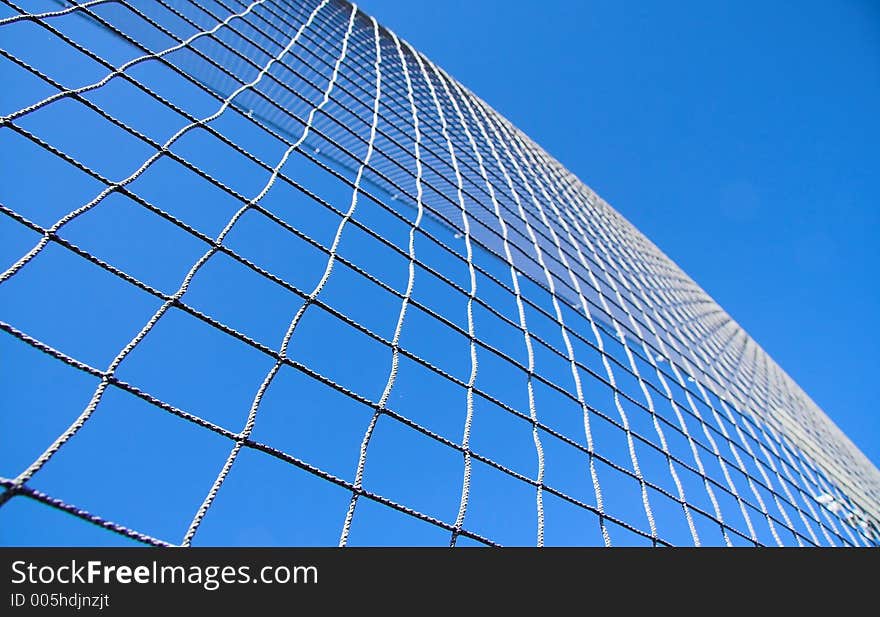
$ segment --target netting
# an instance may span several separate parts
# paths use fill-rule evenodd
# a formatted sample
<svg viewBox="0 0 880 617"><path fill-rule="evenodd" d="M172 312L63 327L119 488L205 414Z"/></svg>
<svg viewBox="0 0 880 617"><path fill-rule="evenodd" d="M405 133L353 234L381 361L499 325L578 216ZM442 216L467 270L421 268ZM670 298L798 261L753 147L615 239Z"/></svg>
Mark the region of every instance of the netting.
<svg viewBox="0 0 880 617"><path fill-rule="evenodd" d="M296 544L879 545L880 473L813 402L712 299L630 223L489 106L373 18L343 0L174 0L17 3L0 0L0 54L4 87L0 123L3 170L0 185L0 323L4 381L0 521L3 543Z"/></svg>

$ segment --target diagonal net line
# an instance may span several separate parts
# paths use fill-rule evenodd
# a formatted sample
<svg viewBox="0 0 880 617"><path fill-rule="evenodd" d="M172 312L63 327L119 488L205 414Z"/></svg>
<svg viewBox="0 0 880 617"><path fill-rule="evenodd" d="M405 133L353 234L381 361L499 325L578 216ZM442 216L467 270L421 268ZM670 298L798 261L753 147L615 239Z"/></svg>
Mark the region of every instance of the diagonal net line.
<svg viewBox="0 0 880 617"><path fill-rule="evenodd" d="M539 544L543 532L541 494L561 492L545 484L539 433L578 447L538 419L533 400L527 415L502 403L476 386L476 349L478 345L521 371L530 388L534 378L580 405L584 416L587 447L578 448L589 461L597 506L575 503L597 515L606 544L610 542L604 522L607 519L659 544L668 544L660 539L647 502L647 487L681 504L694 542L699 542L690 514L693 512L718 524L728 544L728 533L758 543L748 509L761 513L776 542L783 543L776 531L776 525L791 532L797 544L818 544L812 523L816 523L829 544L871 544L874 527L853 525L855 510L848 496L813 467L768 408L781 407L831 441L830 451L848 469L858 470L858 455L816 418L812 405L777 367L698 288L604 203L491 110L409 47L422 73L421 83L410 79L398 39L371 20L378 56L381 37L393 37L404 74L391 67L382 75L384 103L376 96L372 106L372 126L379 117L405 136L416 130L415 160L388 161L391 144L403 143L387 132L374 128L368 141L334 117L340 108L350 114L346 121L370 124L351 104L364 104L350 92L363 86L349 74L365 73L371 61L357 48L336 63L331 79L341 73L337 91L321 104L320 114L335 123L312 131L317 139L331 143L360 167L354 184L301 148L260 117L247 119L289 148L281 163L268 166L202 120L186 118L269 171L270 186L277 179L315 198L280 170L293 151L392 213L372 189L359 190L361 176L380 181L416 203L420 222L423 210L455 229L465 231L466 255L400 216L410 227L408 252L393 247L407 258L410 276L406 292L399 292L340 255L337 261L401 299L401 314L393 341L383 339L317 299L312 303L392 349L392 369L385 391L390 394L396 374L395 368L401 354L417 362L468 391L468 415L463 443L443 442L465 455L465 476L457 521L441 525L453 534L473 536L461 529L467 510L469 470L472 457L499 468L505 467L469 450L470 423L474 396L479 396L531 424L539 460L538 480L505 472L535 487L539 505ZM327 249L258 204L257 199L245 199L177 154L127 127L81 96L87 91L62 88L4 49L3 56L58 88L60 96L3 119L3 125L162 217L168 215L141 199L123 183L113 183L85 169L68 156L13 122L62 98L72 98L157 149L159 156L167 156L319 249L336 262L335 248ZM470 340L472 377L465 383L398 345L406 307L411 305ZM602 444L594 444L588 427L591 413L625 433L632 458L635 459L634 440L663 453L676 486L676 497L643 477L634 460L634 470L618 469L602 454ZM606 518L593 462L597 459L639 480L649 520L650 532L640 531L610 514ZM290 28L293 23L304 24L309 10L282 0L254 3L235 18L234 11L218 1L230 14L223 19L208 13L214 30L196 26L197 36L225 44L213 35L224 29L242 36L236 24L251 26L269 13ZM416 266L467 298L469 323L466 331L411 297ZM314 33L304 32L302 49L289 55L289 63L277 49L284 50L284 40L260 52L291 76L303 74L294 65L322 44L319 37L335 41L342 16L355 10L341 1L310 22L315 26ZM474 302L498 318L522 329L531 357L525 366L475 335L472 314ZM589 404L591 395L580 383L580 370L611 388L620 415L622 399L650 417L659 442L630 428L626 417L617 421ZM471 291L414 257L416 232L469 266ZM43 236L41 241L61 246L143 289L145 284L101 261L55 233L59 230L42 229L3 205L1 212ZM497 284L517 300L521 321L509 320L476 294L476 272ZM575 391L534 365L532 341L569 363ZM676 471L677 465L699 475L712 502L713 514L688 501ZM530 330L525 322L524 305L559 325L564 349L558 349ZM45 19L83 13L113 28L89 9L105 3L95 1L37 15L21 15L0 24L32 19L46 28ZM306 299L310 296L197 231L186 230L254 271ZM274 95L263 86L279 84L277 75L241 56L268 78L250 87L221 63L220 70L238 83L236 88L267 99ZM488 251L509 265L513 286L505 285L475 262L475 251ZM730 495L736 501L748 531L742 532L725 522L714 492ZM686 436L696 469L670 451L662 426ZM605 370L604 379L575 357L573 342L598 350ZM549 312L519 287L520 277L548 292L553 307ZM259 402L252 406L248 424L235 438L233 452L251 444L242 434L251 432ZM744 474L757 505L740 493L730 474L734 468ZM668 400L676 419L672 423L655 407L650 390ZM186 42L124 2L116 2L177 41L180 50ZM458 206L460 224L430 203L438 194L445 203ZM603 334L619 340L626 358L617 358L604 348ZM720 479L710 476L702 464L700 450L716 461L721 471ZM411 122L387 103L405 96L412 114ZM627 391L615 378L616 370L636 379L638 391ZM148 54L139 59L155 59L174 70L175 66L163 57L171 52L152 52L129 40ZM575 302L581 322L566 323L562 309ZM354 153L364 145L375 150L374 162L360 162ZM230 94L218 97L222 108L244 114ZM511 175L486 130L487 124L516 173ZM220 330L241 339L243 335L202 314L198 317ZM100 88L116 76L141 87L135 79L102 61L112 71ZM828 494L852 511L832 511L821 501ZM760 491L770 492L782 520L769 512ZM684 417L691 416L701 427L702 439L690 433ZM193 310L172 297L145 289L186 312ZM418 104L436 107L435 117L417 117ZM49 31L95 60L95 56L56 30ZM417 430L424 430L390 409L386 415ZM149 89L140 88L185 117L187 114ZM656 382L639 370L638 362L646 362L655 373ZM501 229L487 229L482 210L490 214ZM433 148L445 141L449 160L437 156ZM16 483L0 500L31 488ZM187 534L190 541L204 513L197 514ZM277 359L280 354L250 340L248 343ZM458 118L458 126L446 122L443 106ZM111 370L102 373L102 382L118 385ZM577 331L588 323L593 333L593 342ZM217 61L195 49L191 50L212 67ZM786 510L794 508L802 525L799 529ZM718 439L727 444L733 459L722 454ZM400 188L414 180L417 196ZM718 401L725 416L720 415L712 397L725 389ZM350 485L354 499L369 492ZM315 114L308 121L296 120L309 133ZM759 478L746 468L745 460L758 468ZM353 215L347 221L370 233ZM358 398L379 413L383 406ZM704 420L700 407L713 418L714 426ZM431 200L422 200L422 189L431 190ZM640 343L641 352L629 345L627 339ZM513 258L514 249L524 256L521 263ZM346 216L328 204L322 204L339 216ZM320 376L283 359L324 382ZM356 26L359 40L367 30ZM175 12L171 4L160 0L162 6ZM753 441L762 455L759 459L750 442ZM314 78L303 78L315 90Z"/></svg>
<svg viewBox="0 0 880 617"><path fill-rule="evenodd" d="M73 422L32 464L15 479L16 485L22 485L33 477L63 445L77 433L96 410L109 384L108 376L113 375L121 363L146 336L164 314L184 295L196 273L217 251L219 245L246 210L246 205L232 217L214 241L214 245L192 266L175 294L165 302L111 362L102 380L85 409ZM61 218L50 228L37 245L0 277L0 284L16 273L48 245L50 239L61 227L98 204L114 190L133 181L158 159L177 140L192 129L218 118L229 106L233 98L260 81L274 62L272 58L249 85L240 87L227 98L217 111L198 122L189 124L179 130L163 145L162 150L151 156L133 173L124 180L109 186L91 201ZM296 44L298 36L294 36L278 56L286 53ZM326 4L326 0L315 9L314 15ZM274 176L266 187L267 192L273 181ZM308 22L300 30L307 28Z"/></svg>
<svg viewBox="0 0 880 617"><path fill-rule="evenodd" d="M154 546L171 546L170 544L147 534L142 533L96 515L86 510L53 497L43 492L28 486L20 486L12 479L0 477L0 486L5 488L8 494L22 495L36 501L86 521L92 524L139 542Z"/></svg>

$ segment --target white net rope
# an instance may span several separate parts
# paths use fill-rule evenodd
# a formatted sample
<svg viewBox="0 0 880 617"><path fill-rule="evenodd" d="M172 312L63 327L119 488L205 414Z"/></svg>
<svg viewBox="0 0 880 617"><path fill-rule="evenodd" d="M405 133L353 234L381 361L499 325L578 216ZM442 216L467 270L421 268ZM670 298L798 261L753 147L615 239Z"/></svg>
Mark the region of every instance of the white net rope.
<svg viewBox="0 0 880 617"><path fill-rule="evenodd" d="M0 47L4 73L25 84L0 112L1 147L39 177L43 156L100 188L54 216L25 178L4 173L0 205L5 227L31 240L9 242L0 276L0 328L5 333L4 364L17 364L33 349L92 380L85 405L72 409L59 384L42 383L44 405L63 408L64 427L34 435L24 453L0 470L0 512L26 499L144 543L195 545L247 453L260 453L345 492L344 506L330 513L299 503L306 522L333 516L339 545L356 544L375 515L361 514L367 502L441 531L446 544L575 543L559 508L572 508L594 532L583 544L875 546L880 542L880 473L818 407L712 299L630 223L489 106L374 19L342 0L173 1L1 2ZM78 472L58 460L102 414L112 414L117 391L141 400L158 412L223 438L224 450L193 490L171 536L89 505L108 503L39 482L54 464L62 478ZM162 370L138 373L138 358L178 314L255 353L247 406L221 421L165 389ZM346 468L325 465L309 454L259 435L266 402L288 373L300 374L324 397L343 396L362 410ZM103 364L50 328L43 306L52 295L52 279L76 277L65 256L151 298L148 313L120 304L114 310L128 316L126 336ZM89 245L108 230L93 223L102 211L121 210L118 200L187 237L199 250L178 259L171 244L153 245L144 265ZM200 301L218 262L233 264L248 278L284 294L283 327L270 339L259 328L271 316L259 298L226 282L213 309ZM394 476L420 458L419 450L400 449L379 433L393 426L456 458L449 476L431 470L408 491L385 487L376 477ZM486 489L489 476L527 490L529 507L505 515L529 519L530 538L505 536L506 523L483 513L505 509ZM237 240L256 217L300 248L275 262L261 258L263 239ZM174 186L199 181L233 205L220 223L208 224L185 208L221 213L215 202ZM180 275L171 286L139 274L167 253ZM92 330L77 322L91 344L116 345L99 321ZM68 139L80 116L107 131ZM251 311L243 322L224 317L224 307L239 302ZM513 422L525 439L492 428L491 422ZM285 403L292 415L307 406L295 392ZM38 268L50 269L49 279L23 284ZM408 542L386 526L382 542ZM143 153L127 167L117 163L133 152ZM163 132L147 116L169 120ZM202 387L223 391L220 377ZM330 397L311 406L333 410ZM35 53L50 41L54 53ZM165 188L163 204L150 196ZM368 311L376 293L385 299Z"/></svg>

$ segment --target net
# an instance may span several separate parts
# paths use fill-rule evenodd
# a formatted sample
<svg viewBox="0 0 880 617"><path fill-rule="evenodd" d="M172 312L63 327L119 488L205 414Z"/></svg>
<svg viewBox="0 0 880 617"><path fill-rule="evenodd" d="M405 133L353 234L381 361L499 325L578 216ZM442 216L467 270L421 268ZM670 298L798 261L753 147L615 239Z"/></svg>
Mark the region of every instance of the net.
<svg viewBox="0 0 880 617"><path fill-rule="evenodd" d="M880 473L781 368L695 283L638 230L508 121L375 19L342 0L267 0L30 2L0 1L0 69L7 87L0 119L2 145L0 319L4 365L4 452L0 459L0 511L5 543L291 544L876 545L880 542Z"/></svg>

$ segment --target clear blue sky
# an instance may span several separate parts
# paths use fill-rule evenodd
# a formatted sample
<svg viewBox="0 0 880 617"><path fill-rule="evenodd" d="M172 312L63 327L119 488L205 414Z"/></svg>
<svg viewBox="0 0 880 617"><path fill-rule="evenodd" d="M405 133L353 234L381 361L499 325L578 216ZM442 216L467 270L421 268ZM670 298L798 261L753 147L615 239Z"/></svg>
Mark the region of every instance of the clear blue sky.
<svg viewBox="0 0 880 617"><path fill-rule="evenodd" d="M877 145L880 141L880 11L862 4L783 5L634 3L376 2L361 5L505 115L624 214L686 270L780 363L875 462L880 460L880 416L875 412L874 379L880 336L868 325L877 313ZM230 442L112 387L84 428L41 469L29 486L165 540L178 542L229 452ZM53 244L0 287L0 319L102 371L159 306L160 302ZM118 376L173 405L237 432L271 363L265 355L173 308L120 366ZM350 492L260 452L244 450L196 536L197 544L336 544ZM4 333L1 337L0 476L15 477L86 407L98 382ZM370 410L286 366L264 396L253 437L350 482ZM59 232L65 238L170 295L188 269L206 250L205 244L116 193ZM455 521L462 484L462 454L383 417L371 442L364 486L445 521ZM196 275L184 301L275 350L300 299L220 254ZM0 202L45 227L95 197L103 186L6 128L0 130ZM290 356L375 402L389 373L390 350L311 307L294 338ZM85 107L65 99L26 116L18 123L111 178L124 178L153 153L145 144L115 129ZM476 464L466 526L506 544L533 544L535 537L535 489L486 465ZM164 157L130 185L137 194L213 237L241 203ZM326 256L251 210L224 242L273 274L311 291ZM389 406L450 440L460 443L464 418L464 391L411 361L403 361ZM0 509L0 544L121 543L126 540L18 496ZM17 23L3 31L1 45L71 87L95 82L107 73L29 23ZM484 402L475 409L472 448L525 476L536 476L531 425ZM338 266L320 298L388 339L393 333L400 300ZM351 544L446 544L449 533L362 498L352 531ZM161 143L186 122L117 78L87 98ZM262 189L267 174L195 130L171 148L248 197ZM401 343L464 381L469 377L467 340L410 310ZM339 219L279 182L260 203L327 245ZM399 290L406 286L407 261L349 226L339 251ZM547 544L601 543L595 515L547 495ZM547 483L591 504L583 453L558 440L546 439ZM647 526L636 482L609 466L600 472L608 511L643 530ZM478 384L517 410L528 409L523 374L482 351ZM54 92L9 61L0 61L3 115ZM131 73L161 89L198 118L216 111L219 103L174 81L154 63L144 63ZM535 392L542 422L579 443L584 440L580 409L546 387ZM85 20L63 17L55 22L117 65L137 54ZM351 192L297 154L283 169L344 210ZM422 272L416 276L414 297L463 324L465 302ZM228 112L215 125L272 164L280 158L280 146ZM0 215L0 271L33 247L39 235ZM691 540L677 502L651 494L664 539L685 545ZM357 217L399 246L406 246L407 228L363 199ZM630 465L621 430L594 424L600 452L622 468ZM522 359L522 339L478 312L478 330ZM645 477L674 493L663 456L639 443ZM711 506L699 477L681 475L690 501L708 512ZM417 256L438 269L459 264L420 239ZM538 368L562 383L570 369L539 356ZM695 522L705 543L721 543L718 527L705 519ZM647 542L622 527L611 530L615 545ZM459 240L432 219L423 224L452 245ZM644 435L652 432L645 412L631 418ZM719 495L725 512L740 516L730 495ZM463 266L446 275L466 286ZM596 405L607 411L613 406L593 390ZM773 543L766 527L757 531L760 542ZM497 273L500 262L487 259L483 266ZM530 315L532 329L548 328Z"/></svg>
<svg viewBox="0 0 880 617"><path fill-rule="evenodd" d="M870 325L880 312L880 182L880 4L864 0L785 2L626 2L604 1L519 3L500 0L435 2L366 0L359 6L424 52L528 134L644 232L720 303L832 418L875 463L880 465L880 416L876 402L880 332Z"/></svg>

